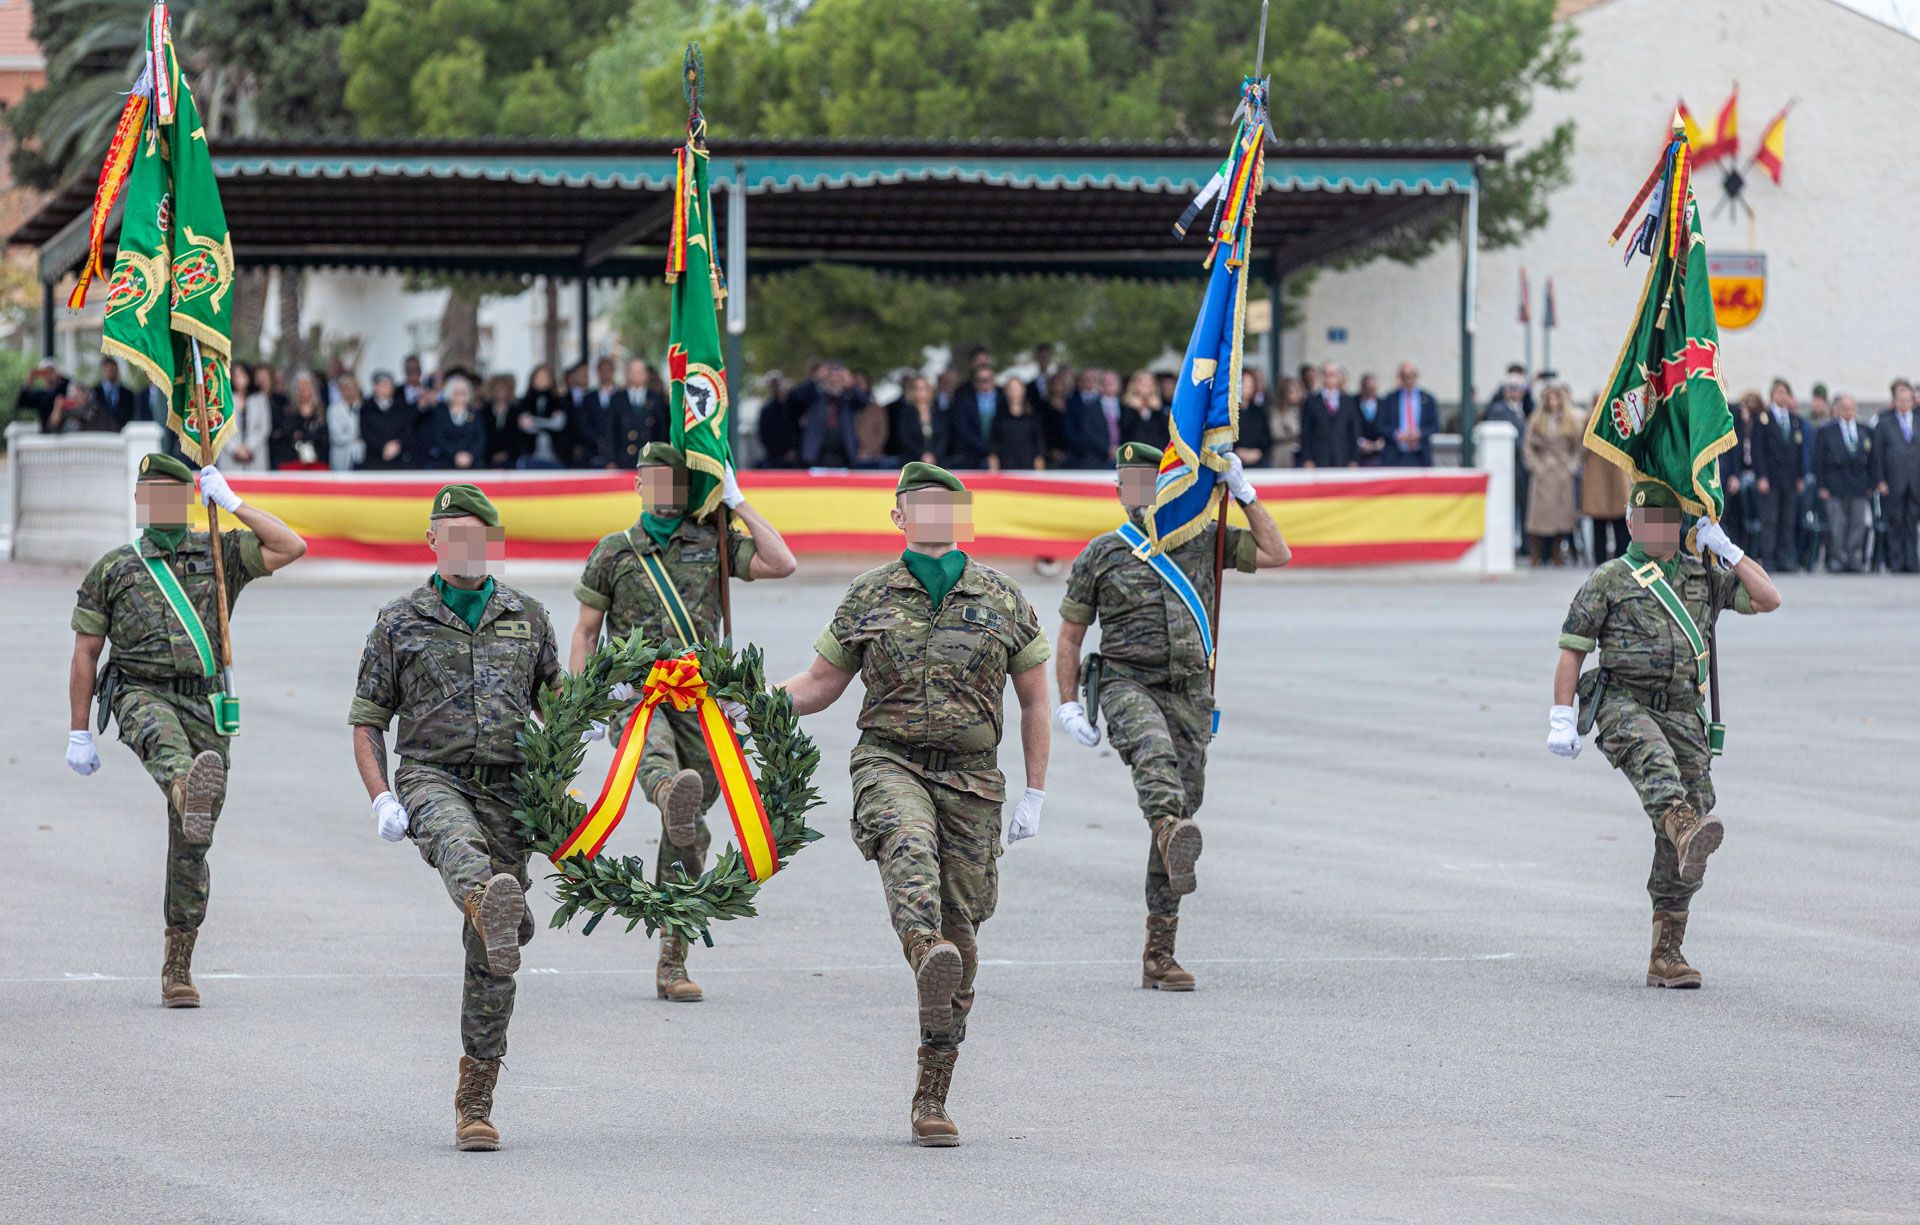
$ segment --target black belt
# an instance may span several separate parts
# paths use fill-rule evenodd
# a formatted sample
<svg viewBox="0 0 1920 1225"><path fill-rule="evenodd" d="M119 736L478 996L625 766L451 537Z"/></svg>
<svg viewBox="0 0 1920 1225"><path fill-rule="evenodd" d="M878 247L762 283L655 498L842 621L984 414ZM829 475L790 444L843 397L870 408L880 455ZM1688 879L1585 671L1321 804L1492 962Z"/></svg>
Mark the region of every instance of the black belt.
<svg viewBox="0 0 1920 1225"><path fill-rule="evenodd" d="M1657 713L1665 713L1677 702L1683 704L1698 703L1698 693L1684 692L1677 695L1670 691L1649 689L1623 681L1607 670L1601 669L1599 673L1599 683L1605 690L1618 690L1633 698L1646 708Z"/></svg>
<svg viewBox="0 0 1920 1225"><path fill-rule="evenodd" d="M444 773L457 778L484 786L497 786L510 782L515 774L525 767L515 764L482 764L462 763L456 764L416 761L403 759L402 766L415 766Z"/></svg>
<svg viewBox="0 0 1920 1225"><path fill-rule="evenodd" d="M913 764L932 771L970 771L997 767L998 750L956 751L907 744L866 730L860 737L860 744L878 749L899 757Z"/></svg>

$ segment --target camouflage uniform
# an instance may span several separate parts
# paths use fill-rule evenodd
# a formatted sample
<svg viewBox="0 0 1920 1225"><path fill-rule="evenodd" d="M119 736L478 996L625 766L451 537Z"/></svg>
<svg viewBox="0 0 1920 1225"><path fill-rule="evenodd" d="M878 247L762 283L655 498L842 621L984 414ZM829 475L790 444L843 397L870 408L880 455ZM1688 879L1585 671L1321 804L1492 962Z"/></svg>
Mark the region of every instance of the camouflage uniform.
<svg viewBox="0 0 1920 1225"><path fill-rule="evenodd" d="M922 1035L928 1045L950 1048L963 1039L978 961L975 932L995 911L1005 783L997 764L1006 677L1045 662L1050 652L1031 606L1009 577L971 560L937 610L903 561L895 560L857 577L814 647L830 664L861 676L866 693L857 724L863 734L850 759L854 805L852 836L866 859L877 861L893 925L911 959L914 943L943 937L960 949L965 972L954 998L956 1025L951 1035Z"/></svg>
<svg viewBox="0 0 1920 1225"><path fill-rule="evenodd" d="M1139 807L1149 826L1195 816L1202 803L1213 707L1207 656L1192 614L1154 570L1114 531L1091 540L1074 562L1059 613L1065 622L1088 626L1099 620L1101 669L1100 708L1107 718L1109 739L1131 771ZM1216 524L1170 553L1206 605L1212 607ZM1157 840L1150 838L1145 893L1149 915L1177 915L1180 896L1172 891ZM1251 574L1256 568L1256 546L1250 531L1229 527L1227 560L1237 569Z"/></svg>
<svg viewBox="0 0 1920 1225"><path fill-rule="evenodd" d="M1643 589L1633 576L1635 566L1624 557L1605 562L1591 574L1573 598L1558 644L1565 648L1589 653L1598 647L1601 693L1594 722L1597 744L1611 765L1627 774L1654 826L1655 849L1648 887L1656 912L1684 912L1702 882L1680 876L1675 848L1661 828L1661 818L1678 803L1688 803L1703 817L1712 811L1715 798L1710 776L1711 754L1699 707L1694 654L1688 639L1651 592ZM1670 583L1702 635L1709 635L1720 612L1729 608L1742 615L1754 612L1748 595L1730 569L1707 570L1698 560L1682 554Z"/></svg>
<svg viewBox="0 0 1920 1225"><path fill-rule="evenodd" d="M166 554L146 537L107 553L89 570L78 590L70 627L78 633L107 637L111 649L99 683L111 689L110 708L122 741L133 749L168 799L169 845L164 907L167 926L193 932L204 920L209 892L208 845L188 842L171 787L185 777L197 753L211 750L228 762L228 739L215 730L209 696L217 686L205 676L198 652L174 615L141 558L164 557L200 617L217 652L218 624L212 553L207 532L189 532L176 554ZM249 530L222 533L223 562L229 607L248 583L269 574L258 538ZM213 804L217 820L224 796Z"/></svg>
<svg viewBox="0 0 1920 1225"><path fill-rule="evenodd" d="M604 537L591 553L573 593L583 605L605 612L607 637L619 640L638 630L647 640L661 644L679 637L638 557L658 553L698 632L713 640L722 635L717 525L684 518L663 550L638 526ZM703 871L712 839L704 814L719 799L719 787L696 716L664 706L655 709L636 776L641 795L652 796L661 783L685 768L700 774L704 792L694 845L682 847L672 843L663 821L655 883L663 881L670 865L695 878ZM729 558L732 578L751 582L750 567L757 548L750 536L734 533ZM638 700L610 720L610 736L617 742Z"/></svg>
<svg viewBox="0 0 1920 1225"><path fill-rule="evenodd" d="M430 583L387 605L379 614L364 650L348 722L384 731L399 716L394 790L410 816L410 833L424 859L438 870L456 907L496 873L511 872L526 888L529 848L512 815L516 803L511 774L524 760L515 738L536 707L539 690L555 685L561 675L554 635L545 610L537 601L499 583L473 631L447 607ZM514 999L514 979L490 972L484 943L463 915L466 967L460 1026L465 1053L476 1059L501 1059ZM520 920L519 943L528 943L534 930L530 908Z"/></svg>

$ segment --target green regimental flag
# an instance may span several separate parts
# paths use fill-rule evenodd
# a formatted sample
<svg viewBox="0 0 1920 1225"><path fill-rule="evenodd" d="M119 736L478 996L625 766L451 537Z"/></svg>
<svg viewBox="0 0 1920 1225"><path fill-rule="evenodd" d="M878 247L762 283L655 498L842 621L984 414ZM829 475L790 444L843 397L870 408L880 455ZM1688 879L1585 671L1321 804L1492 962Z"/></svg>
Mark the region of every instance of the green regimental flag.
<svg viewBox="0 0 1920 1225"><path fill-rule="evenodd" d="M169 43L159 61L171 71L175 110L171 118L156 121L157 107L149 107L127 184L118 253L109 284L103 328L102 352L135 366L170 395L169 424L179 436L183 454L196 465L214 462L233 425L229 368L234 260L204 130L191 92L177 70ZM196 379L205 402L206 428L198 426L194 393Z"/></svg>
<svg viewBox="0 0 1920 1225"><path fill-rule="evenodd" d="M1737 443L1720 371L1719 343L1698 207L1691 192L1688 157L1684 140L1668 148L1665 173L1655 194L1662 198L1643 225L1642 236L1651 231L1651 260L1635 319L1606 388L1595 404L1584 439L1585 446L1630 473L1633 479L1657 482L1671 489L1686 512L1719 520L1724 500L1715 459Z"/></svg>
<svg viewBox="0 0 1920 1225"><path fill-rule="evenodd" d="M672 286L668 363L672 445L684 455L689 471L688 513L698 518L710 513L719 505L723 472L732 461L728 434L729 392L717 312L726 294L713 258L714 242L704 121L698 110L700 65L697 48L689 48L686 60L686 92L691 110L687 143L680 149L666 275Z"/></svg>

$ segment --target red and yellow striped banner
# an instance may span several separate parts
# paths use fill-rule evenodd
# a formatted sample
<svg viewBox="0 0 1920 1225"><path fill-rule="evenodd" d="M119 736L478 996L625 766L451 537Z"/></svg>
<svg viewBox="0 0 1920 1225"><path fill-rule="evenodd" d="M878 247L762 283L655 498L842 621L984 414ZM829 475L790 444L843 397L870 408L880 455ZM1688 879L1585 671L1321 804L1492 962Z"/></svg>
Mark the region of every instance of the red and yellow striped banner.
<svg viewBox="0 0 1920 1225"><path fill-rule="evenodd" d="M779 868L772 830L741 744L724 712L710 695L694 655L656 662L642 687L640 703L629 720L599 794L582 821L549 857L555 862L576 854L597 855L620 822L630 801L648 729L655 711L663 702L682 712L696 712L735 830L737 842L752 881L763 882Z"/></svg>
<svg viewBox="0 0 1920 1225"><path fill-rule="evenodd" d="M430 499L447 479L477 480L501 511L508 558L583 561L601 536L633 524L640 508L631 476L619 473L466 472L385 474L279 473L230 477L235 492L284 519L308 540L311 557L430 566L433 558L424 543ZM1486 472L1376 469L1340 474L1293 470L1249 474L1292 546L1295 566L1353 566L1458 560L1480 541L1485 529ZM976 538L969 550L984 555L1067 559L1120 520L1111 473L968 473ZM903 544L890 519L896 474L753 471L741 475L744 492L798 553L896 554ZM1245 524L1236 506L1232 521Z"/></svg>

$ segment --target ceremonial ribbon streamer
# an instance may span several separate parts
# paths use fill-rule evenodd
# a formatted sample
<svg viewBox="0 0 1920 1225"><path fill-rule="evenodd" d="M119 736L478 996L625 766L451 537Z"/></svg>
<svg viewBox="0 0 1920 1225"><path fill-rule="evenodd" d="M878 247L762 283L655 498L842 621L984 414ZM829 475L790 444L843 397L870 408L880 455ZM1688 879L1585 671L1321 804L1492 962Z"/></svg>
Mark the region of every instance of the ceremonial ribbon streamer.
<svg viewBox="0 0 1920 1225"><path fill-rule="evenodd" d="M645 682L639 705L629 720L600 793L582 821L549 857L554 863L575 854L597 855L622 819L632 793L649 726L655 711L663 702L682 712L695 711L736 832L736 839L752 881L763 882L779 868L773 833L741 744L724 712L710 694L692 653L655 663Z"/></svg>
<svg viewBox="0 0 1920 1225"><path fill-rule="evenodd" d="M102 258L106 230L111 213L125 187L146 115L148 103L144 80L126 99L100 173L90 217L88 254L80 272L78 283L68 298L68 307L74 311L84 308L92 279L106 276Z"/></svg>

